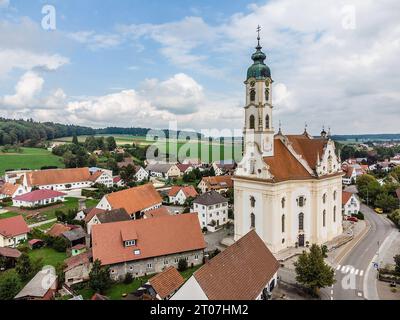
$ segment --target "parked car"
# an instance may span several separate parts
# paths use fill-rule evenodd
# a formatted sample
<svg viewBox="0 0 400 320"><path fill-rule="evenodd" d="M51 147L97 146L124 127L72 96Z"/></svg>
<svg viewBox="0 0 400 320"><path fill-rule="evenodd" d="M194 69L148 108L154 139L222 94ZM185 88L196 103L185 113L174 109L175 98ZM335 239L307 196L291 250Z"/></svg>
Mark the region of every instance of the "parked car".
<svg viewBox="0 0 400 320"><path fill-rule="evenodd" d="M355 222L358 222L358 218L356 217L349 217L348 216L347 221Z"/></svg>
<svg viewBox="0 0 400 320"><path fill-rule="evenodd" d="M375 212L379 214L383 214L383 209L379 208L375 208Z"/></svg>

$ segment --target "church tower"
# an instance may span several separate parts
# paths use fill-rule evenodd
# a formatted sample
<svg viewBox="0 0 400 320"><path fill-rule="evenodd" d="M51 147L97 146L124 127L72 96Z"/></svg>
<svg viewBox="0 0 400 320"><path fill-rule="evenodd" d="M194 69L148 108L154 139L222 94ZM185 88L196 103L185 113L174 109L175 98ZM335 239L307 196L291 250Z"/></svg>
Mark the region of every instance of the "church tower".
<svg viewBox="0 0 400 320"><path fill-rule="evenodd" d="M257 145L262 157L270 157L274 155L274 130L272 126L272 112L273 108L272 101L272 85L273 81L271 77L271 73L269 67L265 64L266 56L261 50L260 39L260 27L258 27L258 44L256 48L256 52L252 55L253 65L250 66L247 73L247 77L245 82L246 90L245 123L244 132L244 152L245 154L249 143Z"/></svg>
<svg viewBox="0 0 400 320"><path fill-rule="evenodd" d="M274 156L274 130L272 126L272 112L273 108L272 101L272 82L271 73L269 67L265 64L266 56L261 50L260 39L260 26L257 30L258 33L256 51L252 56L253 64L248 68L246 81L244 82L246 89L245 122L243 134L244 144L244 152L242 161L238 164L237 175L255 178L268 179L272 178L264 159L265 158Z"/></svg>

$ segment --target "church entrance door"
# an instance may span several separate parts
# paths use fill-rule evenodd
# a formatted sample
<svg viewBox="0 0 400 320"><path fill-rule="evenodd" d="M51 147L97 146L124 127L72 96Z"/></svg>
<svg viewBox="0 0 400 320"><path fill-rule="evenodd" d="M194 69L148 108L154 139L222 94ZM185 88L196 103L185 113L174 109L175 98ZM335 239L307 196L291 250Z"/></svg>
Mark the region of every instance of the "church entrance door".
<svg viewBox="0 0 400 320"><path fill-rule="evenodd" d="M304 247L305 245L305 236L306 235L302 234L300 235L299 236L299 247Z"/></svg>

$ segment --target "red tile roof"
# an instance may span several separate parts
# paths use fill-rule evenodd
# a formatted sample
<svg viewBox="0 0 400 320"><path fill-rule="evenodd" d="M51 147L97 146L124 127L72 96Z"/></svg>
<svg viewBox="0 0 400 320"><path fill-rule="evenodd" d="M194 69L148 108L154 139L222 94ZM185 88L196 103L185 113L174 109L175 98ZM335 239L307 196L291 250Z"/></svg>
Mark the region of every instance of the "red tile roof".
<svg viewBox="0 0 400 320"><path fill-rule="evenodd" d="M342 194L342 203L343 205L347 204L347 203L353 195L353 193L345 191L343 191Z"/></svg>
<svg viewBox="0 0 400 320"><path fill-rule="evenodd" d="M204 249L206 245L200 226L198 218L196 214L186 214L184 215L166 216L155 219L145 219L128 221L105 224L94 225L92 231L93 256L94 260L99 259L103 265L114 264L179 253ZM122 240L137 240L136 246L132 247L125 247ZM139 250L140 254L135 255L135 250Z"/></svg>
<svg viewBox="0 0 400 320"><path fill-rule="evenodd" d="M136 187L121 191L109 194L105 196L112 209L124 208L129 214L133 214L162 203L162 199L161 197L152 184L147 184L142 186Z"/></svg>
<svg viewBox="0 0 400 320"><path fill-rule="evenodd" d="M12 197L19 187L21 185L17 184L5 183L4 184L0 189L0 194L6 195L8 197Z"/></svg>
<svg viewBox="0 0 400 320"><path fill-rule="evenodd" d="M185 280L177 270L177 269L171 266L164 271L149 279L150 284L160 297L162 300L174 293L184 284Z"/></svg>
<svg viewBox="0 0 400 320"><path fill-rule="evenodd" d="M95 206L94 208L90 209L90 210L85 217L84 220L86 223L90 222L90 221L93 217L99 213L105 212L106 210L96 208Z"/></svg>
<svg viewBox="0 0 400 320"><path fill-rule="evenodd" d="M52 190L36 190L31 192L24 194L20 196L17 196L13 199L15 200L27 202L35 202L37 201L51 199L59 197L66 196L66 194L64 193Z"/></svg>
<svg viewBox="0 0 400 320"><path fill-rule="evenodd" d="M178 164L176 165L182 173L186 172L187 169L193 166L189 164Z"/></svg>
<svg viewBox="0 0 400 320"><path fill-rule="evenodd" d="M234 244L208 262L193 274L195 278L206 295L210 300L252 300L256 299L278 270L280 265L257 233L253 230L239 240Z"/></svg>
<svg viewBox="0 0 400 320"><path fill-rule="evenodd" d="M198 194L196 190L193 186L183 186L185 187L179 186L173 186L169 192L168 195L173 197L177 195L180 190L182 190L187 198L190 197L194 197L198 196Z"/></svg>
<svg viewBox="0 0 400 320"><path fill-rule="evenodd" d="M60 223L57 223L53 225L47 233L49 235L53 237L60 237L63 233L71 230L72 229L71 227Z"/></svg>
<svg viewBox="0 0 400 320"><path fill-rule="evenodd" d="M265 157L264 160L270 168L269 169L274 178L275 181L281 181L299 179L310 179L313 177L298 160L291 153L280 139L275 139L274 148L274 157Z"/></svg>
<svg viewBox="0 0 400 320"><path fill-rule="evenodd" d="M166 207L160 207L160 208L152 210L147 211L143 214L148 218L156 218L171 215Z"/></svg>
<svg viewBox="0 0 400 320"><path fill-rule="evenodd" d="M71 270L72 269L80 265L85 264L89 264L91 259L91 251L88 251L75 256L73 256L65 260L64 262L66 266L64 270L65 271Z"/></svg>
<svg viewBox="0 0 400 320"><path fill-rule="evenodd" d="M84 168L60 169L43 170L37 171L33 171L26 174L28 183L28 185L35 186L51 185L60 184L66 184L76 182L83 182L90 181L90 173L89 168Z"/></svg>
<svg viewBox="0 0 400 320"><path fill-rule="evenodd" d="M14 217L2 219L0 221L0 234L8 238L13 237L31 232L29 227L22 216L20 215Z"/></svg>
<svg viewBox="0 0 400 320"><path fill-rule="evenodd" d="M16 259L20 257L21 256L21 252L19 250L12 248L4 247L0 247L0 256L2 256L8 258L12 258Z"/></svg>
<svg viewBox="0 0 400 320"><path fill-rule="evenodd" d="M220 189L233 188L233 183L232 176L215 176L210 177L204 177L202 180L207 186L208 189L218 190Z"/></svg>

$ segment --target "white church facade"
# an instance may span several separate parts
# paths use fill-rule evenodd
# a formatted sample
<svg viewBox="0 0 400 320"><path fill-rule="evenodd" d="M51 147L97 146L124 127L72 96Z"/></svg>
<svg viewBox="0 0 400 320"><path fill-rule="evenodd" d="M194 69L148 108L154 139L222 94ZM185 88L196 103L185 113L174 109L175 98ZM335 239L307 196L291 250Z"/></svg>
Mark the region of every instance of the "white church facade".
<svg viewBox="0 0 400 320"><path fill-rule="evenodd" d="M301 247L313 244L322 244L333 239L343 232L341 207L342 199L342 172L339 158L336 154L335 145L324 129L319 138L311 137L307 131L298 135L284 135L281 130L276 134L272 125L273 110L272 97L272 79L270 70L265 63L266 56L261 50L260 41L252 58L254 63L249 69L245 83L246 89L245 123L244 132L244 155L236 170L234 178L235 218L235 241L254 229L274 254L290 247Z"/></svg>

